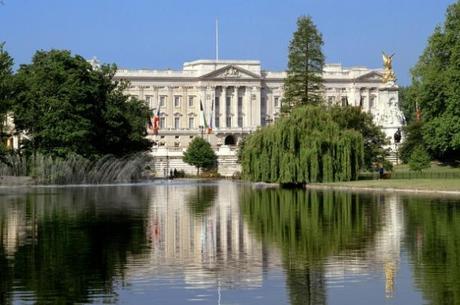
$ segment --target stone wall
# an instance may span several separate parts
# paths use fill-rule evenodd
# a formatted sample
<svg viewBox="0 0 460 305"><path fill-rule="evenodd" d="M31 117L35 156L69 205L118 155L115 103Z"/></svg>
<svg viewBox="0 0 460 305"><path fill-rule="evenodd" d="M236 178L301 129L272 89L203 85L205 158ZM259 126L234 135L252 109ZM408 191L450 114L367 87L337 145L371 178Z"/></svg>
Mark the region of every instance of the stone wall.
<svg viewBox="0 0 460 305"><path fill-rule="evenodd" d="M152 149L154 173L156 177L166 177L175 169L178 171L182 170L187 174L192 175L196 175L196 168L184 162L182 159L185 148L169 148L161 147ZM218 173L225 177L232 177L237 172L241 172L241 166L237 162L237 153L236 149L229 146L223 145L216 150L215 152L218 157Z"/></svg>

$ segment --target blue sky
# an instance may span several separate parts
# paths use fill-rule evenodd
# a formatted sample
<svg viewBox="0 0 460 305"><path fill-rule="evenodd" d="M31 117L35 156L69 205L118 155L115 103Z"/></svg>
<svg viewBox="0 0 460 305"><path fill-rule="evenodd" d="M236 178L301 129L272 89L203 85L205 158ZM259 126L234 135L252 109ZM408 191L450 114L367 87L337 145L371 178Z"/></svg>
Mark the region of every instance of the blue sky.
<svg viewBox="0 0 460 305"><path fill-rule="evenodd" d="M408 84L410 80L409 70L415 64L435 26L443 22L447 6L455 1L451 0L287 0L280 1L263 0L124 0L3 0L4 4L0 6L0 41L5 41L7 50L14 57L16 64L29 63L35 50L53 48L68 49L89 58L96 57L104 62L113 62L122 67L133 68L163 68L180 69L183 62L198 59L215 58L214 44L215 18L220 20L220 57L227 59L259 59L266 70L284 70L287 64L287 47L296 25L296 18L301 15L310 15L323 35L325 43L324 52L328 63L341 63L345 66L367 66L373 68L381 67L381 51L396 53L394 65L400 84Z"/></svg>

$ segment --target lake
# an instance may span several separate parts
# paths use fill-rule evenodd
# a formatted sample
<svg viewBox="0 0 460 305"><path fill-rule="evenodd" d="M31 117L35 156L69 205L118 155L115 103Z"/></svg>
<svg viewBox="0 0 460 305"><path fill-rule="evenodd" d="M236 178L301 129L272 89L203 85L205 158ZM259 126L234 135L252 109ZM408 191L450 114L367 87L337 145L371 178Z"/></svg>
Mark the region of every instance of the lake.
<svg viewBox="0 0 460 305"><path fill-rule="evenodd" d="M0 304L299 304L460 304L460 197L431 197L390 193L364 193L269 189L232 181L202 181L178 180L153 182L149 184L18 188L0 188Z"/></svg>

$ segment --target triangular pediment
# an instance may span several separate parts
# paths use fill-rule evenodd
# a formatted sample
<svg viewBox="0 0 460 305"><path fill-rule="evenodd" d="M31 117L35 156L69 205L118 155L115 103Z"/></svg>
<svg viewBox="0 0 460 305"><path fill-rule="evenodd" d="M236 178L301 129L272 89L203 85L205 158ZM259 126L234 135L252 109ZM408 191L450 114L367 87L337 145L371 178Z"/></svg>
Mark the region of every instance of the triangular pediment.
<svg viewBox="0 0 460 305"><path fill-rule="evenodd" d="M200 78L205 79L260 79L260 76L255 73L252 72L240 67L236 65L230 65L226 66L206 74L200 77Z"/></svg>
<svg viewBox="0 0 460 305"><path fill-rule="evenodd" d="M371 71L371 72L366 73L356 78L357 81L366 82L379 82L383 81L383 74L379 72L375 71Z"/></svg>

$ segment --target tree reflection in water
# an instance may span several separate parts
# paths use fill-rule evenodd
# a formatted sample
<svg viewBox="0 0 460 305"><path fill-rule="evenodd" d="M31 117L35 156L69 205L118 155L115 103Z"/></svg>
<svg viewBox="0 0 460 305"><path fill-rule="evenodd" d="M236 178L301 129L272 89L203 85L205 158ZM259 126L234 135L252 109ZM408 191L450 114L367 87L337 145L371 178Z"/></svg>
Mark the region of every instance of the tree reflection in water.
<svg viewBox="0 0 460 305"><path fill-rule="evenodd" d="M46 303L58 304L85 303L90 301L92 295L103 293L113 297L114 279L122 280L127 257L140 252L145 242L144 221L142 217L148 205L147 198L140 189L117 187L108 189L100 188L77 188L72 191L56 189L42 190L40 194L33 192L11 197L0 204L0 271L0 304L12 304L12 286L22 287L24 298L31 295L37 304Z"/></svg>
<svg viewBox="0 0 460 305"><path fill-rule="evenodd" d="M362 249L371 241L378 227L379 206L373 205L364 197L348 193L322 192L298 190L272 190L247 191L243 193L241 201L241 208L244 218L248 224L250 229L262 242L275 245L282 250L283 262L286 273L291 304L326 304L326 291L323 264L327 257L348 251Z"/></svg>
<svg viewBox="0 0 460 305"><path fill-rule="evenodd" d="M206 216L209 212L210 209L214 204L217 197L217 187L210 185L199 185L185 197L185 201L188 205L190 209L191 214L197 217Z"/></svg>
<svg viewBox="0 0 460 305"><path fill-rule="evenodd" d="M406 222L406 242L410 250L416 284L421 288L425 298L432 304L460 304L460 206L458 200L428 199L424 197L404 199Z"/></svg>

